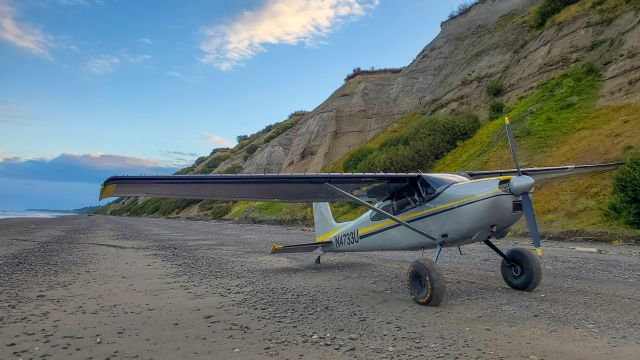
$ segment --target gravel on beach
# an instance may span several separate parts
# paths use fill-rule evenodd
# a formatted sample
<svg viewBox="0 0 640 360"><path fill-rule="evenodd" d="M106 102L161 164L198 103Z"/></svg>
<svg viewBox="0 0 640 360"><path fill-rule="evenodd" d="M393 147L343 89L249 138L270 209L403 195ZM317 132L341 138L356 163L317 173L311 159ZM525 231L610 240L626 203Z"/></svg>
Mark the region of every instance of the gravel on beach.
<svg viewBox="0 0 640 360"><path fill-rule="evenodd" d="M56 219L0 219L0 359L78 358L107 359L133 358L150 359L196 358L217 359L278 358L286 359L355 358L417 359L426 357L449 359L633 359L640 354L640 247L636 245L613 245L594 242L544 242L543 279L538 289L530 293L513 291L501 281L498 256L481 243L457 249L445 249L438 262L447 278L447 296L440 307L423 307L412 302L406 287L406 268L411 261L421 256L420 252L390 252L323 255L321 266L314 265L314 254L269 255L271 243L294 244L312 241L313 233L303 229L274 226L195 221L91 216L64 216ZM497 242L502 249L530 246L527 239L511 238Z"/></svg>

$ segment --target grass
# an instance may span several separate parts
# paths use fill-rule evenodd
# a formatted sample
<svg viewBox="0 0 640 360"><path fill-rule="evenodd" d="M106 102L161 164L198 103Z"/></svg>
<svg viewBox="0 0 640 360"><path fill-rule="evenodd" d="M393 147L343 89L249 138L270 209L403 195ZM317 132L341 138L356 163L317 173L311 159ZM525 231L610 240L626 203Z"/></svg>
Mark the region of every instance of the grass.
<svg viewBox="0 0 640 360"><path fill-rule="evenodd" d="M601 83L601 75L593 64L582 64L542 85L530 96L513 104L506 116L510 117L516 139L518 143L521 161L525 166L533 155L551 147L556 143L573 132L578 124L593 111ZM512 162L503 128L503 116L484 125L474 136L460 145L435 164L434 171L454 171L488 168L512 167Z"/></svg>
<svg viewBox="0 0 640 360"><path fill-rule="evenodd" d="M308 226L312 225L312 213L310 204L299 204L275 202L250 202L242 201L234 204L230 212L224 216L224 219L243 222L276 224L283 225L287 225Z"/></svg>
<svg viewBox="0 0 640 360"><path fill-rule="evenodd" d="M631 152L640 148L640 104L633 103L606 107L599 109L582 121L573 133L551 149L536 156L540 165L553 165L621 161ZM628 227L605 216L605 209L611 197L613 172L594 176L584 176L546 183L536 189L534 200L536 211L551 227L559 229L589 228L594 229L611 229L623 232L629 232Z"/></svg>

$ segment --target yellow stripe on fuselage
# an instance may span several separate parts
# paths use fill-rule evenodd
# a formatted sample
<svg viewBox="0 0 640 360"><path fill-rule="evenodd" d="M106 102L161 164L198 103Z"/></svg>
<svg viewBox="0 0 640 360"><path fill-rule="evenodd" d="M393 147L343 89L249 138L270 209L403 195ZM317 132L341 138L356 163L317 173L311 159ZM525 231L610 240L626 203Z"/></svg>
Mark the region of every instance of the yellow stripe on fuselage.
<svg viewBox="0 0 640 360"><path fill-rule="evenodd" d="M324 241L342 229L342 227L339 227L315 239L316 242L320 242Z"/></svg>
<svg viewBox="0 0 640 360"><path fill-rule="evenodd" d="M409 214L399 217L402 220L409 220L421 215L437 211L469 201L475 200L487 196L502 192L501 190L497 189L477 195L445 204L429 209ZM386 221L363 228L358 230L358 234L362 235L385 226L397 223L392 220L386 220ZM344 227L339 227L321 236L316 238L316 242L324 241L341 230ZM511 178L511 176L506 176L502 177L498 177L499 179L506 178L504 179ZM486 180L490 178L477 180L477 181Z"/></svg>
<svg viewBox="0 0 640 360"><path fill-rule="evenodd" d="M444 209L453 206L460 204L464 202L474 200L486 196L502 192L499 190L493 190L488 192L477 195L445 204L429 209L413 213L400 217L398 217L402 220L409 220L416 217L429 213ZM377 229L384 226L385 226L397 223L392 220L388 220L381 223L370 226L365 228L359 229L358 234L362 235Z"/></svg>

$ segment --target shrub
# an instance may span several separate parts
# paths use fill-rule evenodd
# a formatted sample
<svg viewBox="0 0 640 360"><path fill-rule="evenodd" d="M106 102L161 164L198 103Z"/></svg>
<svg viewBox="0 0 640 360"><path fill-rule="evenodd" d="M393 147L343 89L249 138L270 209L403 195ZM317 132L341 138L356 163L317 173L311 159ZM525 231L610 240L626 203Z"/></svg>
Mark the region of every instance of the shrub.
<svg viewBox="0 0 640 360"><path fill-rule="evenodd" d="M292 116L290 115L289 119L285 121L280 123L264 138L263 143L265 144L271 141L293 127L298 123L301 118L291 119L296 115Z"/></svg>
<svg viewBox="0 0 640 360"><path fill-rule="evenodd" d="M202 168L192 173L196 174L209 174L213 172L221 163L228 159L232 155L228 152L217 152L215 156L211 157L203 166Z"/></svg>
<svg viewBox="0 0 640 360"><path fill-rule="evenodd" d="M374 149L367 147L363 147L355 150L348 156L344 162L344 170L347 172L351 172L355 171L360 163L370 155L374 153Z"/></svg>
<svg viewBox="0 0 640 360"><path fill-rule="evenodd" d="M245 152L250 155L256 152L259 147L257 144L253 143L252 143L245 148Z"/></svg>
<svg viewBox="0 0 640 360"><path fill-rule="evenodd" d="M636 228L640 228L640 151L636 151L631 155L623 166L618 169L614 178L612 196L608 208L608 215Z"/></svg>
<svg viewBox="0 0 640 360"><path fill-rule="evenodd" d="M458 142L466 140L473 135L480 126L479 117L469 113L454 113L447 115L440 115L425 117L402 133L395 135L388 139L378 148L374 150L365 148L358 149L345 160L344 167L346 171L357 172L401 172L424 171L429 170L433 163L449 151L456 147Z"/></svg>
<svg viewBox="0 0 640 360"><path fill-rule="evenodd" d="M398 68L382 68L376 69L376 68L372 66L369 70L363 70L362 68L358 67L353 68L352 72L345 77L344 81L346 82L354 78L359 75L364 74L388 73L398 73L402 71L403 69L402 67Z"/></svg>
<svg viewBox="0 0 640 360"><path fill-rule="evenodd" d="M534 13L533 18L531 25L533 28L538 29L542 28L550 18L557 14L561 11L566 7L575 3L580 0L543 0L541 4L537 7Z"/></svg>
<svg viewBox="0 0 640 360"><path fill-rule="evenodd" d="M198 207L200 212L205 212L209 211L210 213L211 219L220 219L226 215L230 212L234 202L208 200L205 200L200 203Z"/></svg>
<svg viewBox="0 0 640 360"><path fill-rule="evenodd" d="M492 100L489 104L489 118L491 119L495 119L504 114L506 107L504 102L500 100Z"/></svg>
<svg viewBox="0 0 640 360"><path fill-rule="evenodd" d="M485 91L487 95L491 97L495 97L503 93L505 87L503 83L499 80L494 80L486 85Z"/></svg>
<svg viewBox="0 0 640 360"><path fill-rule="evenodd" d="M245 140L249 139L249 135L238 135L236 138L237 142L240 143Z"/></svg>
<svg viewBox="0 0 640 360"><path fill-rule="evenodd" d="M296 116L302 116L308 114L309 112L305 110L298 110L289 114L287 120L289 120Z"/></svg>

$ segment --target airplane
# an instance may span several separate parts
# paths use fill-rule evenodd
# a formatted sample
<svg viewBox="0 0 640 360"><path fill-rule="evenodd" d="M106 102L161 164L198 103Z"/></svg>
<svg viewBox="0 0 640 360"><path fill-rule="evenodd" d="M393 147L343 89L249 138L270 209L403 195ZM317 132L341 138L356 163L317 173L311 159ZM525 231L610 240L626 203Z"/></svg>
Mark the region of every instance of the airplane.
<svg viewBox="0 0 640 360"><path fill-rule="evenodd" d="M410 264L407 275L409 293L415 302L422 305L437 306L443 301L446 291L445 277L437 262L442 249L483 242L501 257L500 271L505 282L513 289L532 292L541 282L542 274L539 258L542 254L539 234L531 197L536 181L545 181L584 173L612 171L623 163L616 163L529 168L519 168L516 145L509 120L505 118L506 131L515 169L482 171L470 171L460 174L438 173L325 173L303 174L231 174L152 176L113 176L103 182L99 200L114 196L155 196L177 198L223 200L272 201L313 203L315 242L294 245L272 245L271 254L311 252L319 250L316 265L325 253L378 251L404 251L434 249L431 259L422 257ZM491 240L504 238L513 226L524 215L535 252L522 248L514 248L503 253ZM337 201L352 201L370 209L353 221L339 223L334 220L328 203Z"/></svg>

